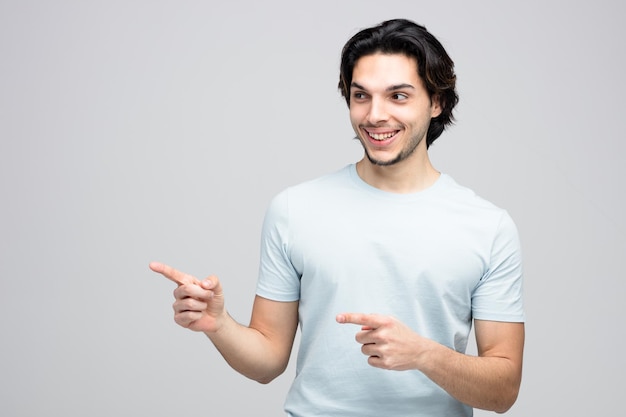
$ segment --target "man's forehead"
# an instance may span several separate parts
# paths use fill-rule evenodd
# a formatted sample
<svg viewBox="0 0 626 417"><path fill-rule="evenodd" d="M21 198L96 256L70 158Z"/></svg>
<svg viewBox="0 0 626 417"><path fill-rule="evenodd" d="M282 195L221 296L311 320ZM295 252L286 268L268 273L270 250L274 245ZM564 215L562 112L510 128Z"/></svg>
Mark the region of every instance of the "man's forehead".
<svg viewBox="0 0 626 417"><path fill-rule="evenodd" d="M403 54L387 54L377 53L370 55L366 55L358 59L353 69L351 88L368 89L388 89L414 88L422 83L418 74L416 60Z"/></svg>

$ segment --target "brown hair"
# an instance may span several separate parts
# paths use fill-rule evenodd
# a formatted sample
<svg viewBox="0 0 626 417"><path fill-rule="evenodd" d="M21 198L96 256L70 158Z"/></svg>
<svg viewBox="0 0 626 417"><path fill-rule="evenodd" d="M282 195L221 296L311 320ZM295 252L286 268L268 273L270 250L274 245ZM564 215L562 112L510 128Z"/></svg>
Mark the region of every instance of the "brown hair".
<svg viewBox="0 0 626 417"><path fill-rule="evenodd" d="M392 54L402 54L417 59L418 74L423 81L430 97L438 100L442 110L441 114L431 120L426 139L428 147L440 136L444 129L455 121L452 112L459 99L455 88L456 82L456 76L454 72L454 64L441 44L425 27L405 19L396 19L386 21L376 26L362 30L352 37L345 45L342 51L341 58L339 88L349 107L350 103L350 89L354 66L361 57L377 53Z"/></svg>

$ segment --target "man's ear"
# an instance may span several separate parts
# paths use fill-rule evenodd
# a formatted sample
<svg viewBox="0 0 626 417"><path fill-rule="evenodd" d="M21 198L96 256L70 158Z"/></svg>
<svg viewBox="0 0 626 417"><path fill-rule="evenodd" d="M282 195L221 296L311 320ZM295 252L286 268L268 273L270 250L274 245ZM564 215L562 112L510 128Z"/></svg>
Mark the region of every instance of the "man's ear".
<svg viewBox="0 0 626 417"><path fill-rule="evenodd" d="M442 112L443 108L442 110L440 96L436 94L432 96L431 101L431 118L435 118L439 116Z"/></svg>

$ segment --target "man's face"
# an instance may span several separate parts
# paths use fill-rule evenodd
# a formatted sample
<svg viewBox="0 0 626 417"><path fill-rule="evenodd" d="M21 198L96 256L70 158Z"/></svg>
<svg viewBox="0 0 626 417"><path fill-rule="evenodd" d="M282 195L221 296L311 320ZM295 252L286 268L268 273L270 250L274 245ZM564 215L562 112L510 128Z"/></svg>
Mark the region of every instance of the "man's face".
<svg viewBox="0 0 626 417"><path fill-rule="evenodd" d="M416 149L426 152L426 136L431 118L438 116L441 112L438 100L431 100L418 73L416 60L401 54L385 54L378 53L361 57L356 63L350 88L350 117L352 125L371 163L382 166L390 166L406 160L415 154Z"/></svg>

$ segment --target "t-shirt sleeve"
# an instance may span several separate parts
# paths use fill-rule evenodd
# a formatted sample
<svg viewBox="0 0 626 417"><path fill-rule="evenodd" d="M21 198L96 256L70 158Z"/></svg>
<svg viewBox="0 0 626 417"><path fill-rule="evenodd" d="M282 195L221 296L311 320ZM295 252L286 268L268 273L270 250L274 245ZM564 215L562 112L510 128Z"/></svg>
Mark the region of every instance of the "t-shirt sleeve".
<svg viewBox="0 0 626 417"><path fill-rule="evenodd" d="M504 212L497 227L491 250L489 266L487 271L481 279L472 296L472 310L474 319L510 322L524 322L525 318L523 306L523 277L521 247L517 228L508 213Z"/></svg>
<svg viewBox="0 0 626 417"><path fill-rule="evenodd" d="M288 189L275 196L271 202L265 215L261 236L260 263L256 294L260 296L271 300L287 302L298 300L300 295L300 276L290 261L289 252L289 206Z"/></svg>

